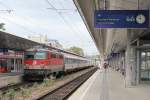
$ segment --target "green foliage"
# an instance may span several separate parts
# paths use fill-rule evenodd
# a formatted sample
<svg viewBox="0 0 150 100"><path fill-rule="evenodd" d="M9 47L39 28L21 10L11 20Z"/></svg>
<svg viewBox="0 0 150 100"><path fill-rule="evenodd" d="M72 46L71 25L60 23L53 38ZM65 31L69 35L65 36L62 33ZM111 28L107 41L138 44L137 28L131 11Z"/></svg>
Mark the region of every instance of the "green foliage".
<svg viewBox="0 0 150 100"><path fill-rule="evenodd" d="M10 89L7 94L8 100L14 100L15 95L15 91L12 89Z"/></svg>
<svg viewBox="0 0 150 100"><path fill-rule="evenodd" d="M72 46L74 47L71 47L68 49L65 50L68 51L82 56L84 55L83 49L78 47Z"/></svg>
<svg viewBox="0 0 150 100"><path fill-rule="evenodd" d="M33 86L33 88L37 88L38 87L38 83L36 81Z"/></svg>
<svg viewBox="0 0 150 100"><path fill-rule="evenodd" d="M21 91L20 91L23 98L24 98L30 95L30 91L28 89L22 88L21 87Z"/></svg>
<svg viewBox="0 0 150 100"><path fill-rule="evenodd" d="M43 80L44 86L48 86L49 84L49 79L46 78Z"/></svg>
<svg viewBox="0 0 150 100"><path fill-rule="evenodd" d="M49 86L53 84L54 80L52 80L45 78L43 81L43 85L45 86Z"/></svg>
<svg viewBox="0 0 150 100"><path fill-rule="evenodd" d="M6 30L4 27L5 24L4 23L0 23L0 30Z"/></svg>
<svg viewBox="0 0 150 100"><path fill-rule="evenodd" d="M0 91L0 100L2 100L3 95Z"/></svg>

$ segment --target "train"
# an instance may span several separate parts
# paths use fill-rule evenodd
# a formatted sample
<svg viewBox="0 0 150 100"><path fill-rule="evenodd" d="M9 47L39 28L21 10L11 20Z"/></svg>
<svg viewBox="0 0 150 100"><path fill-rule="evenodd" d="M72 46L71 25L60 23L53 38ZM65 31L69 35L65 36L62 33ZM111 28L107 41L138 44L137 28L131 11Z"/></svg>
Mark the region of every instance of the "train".
<svg viewBox="0 0 150 100"><path fill-rule="evenodd" d="M83 69L90 67L94 65L90 60L85 57L81 56L68 52L60 50L56 50L41 48L33 48L25 51L24 58L24 79L32 78L33 79L37 79L37 75L39 79L43 79L49 77L59 77L67 73Z"/></svg>

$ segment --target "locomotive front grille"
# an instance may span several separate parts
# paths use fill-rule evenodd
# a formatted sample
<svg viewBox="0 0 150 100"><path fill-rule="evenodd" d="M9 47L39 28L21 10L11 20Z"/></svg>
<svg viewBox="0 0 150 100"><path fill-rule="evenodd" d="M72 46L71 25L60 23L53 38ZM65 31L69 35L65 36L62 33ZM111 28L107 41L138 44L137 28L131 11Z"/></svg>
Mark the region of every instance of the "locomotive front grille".
<svg viewBox="0 0 150 100"><path fill-rule="evenodd" d="M24 74L27 75L31 74L34 75L44 75L52 72L50 71L52 70L42 69L24 69Z"/></svg>

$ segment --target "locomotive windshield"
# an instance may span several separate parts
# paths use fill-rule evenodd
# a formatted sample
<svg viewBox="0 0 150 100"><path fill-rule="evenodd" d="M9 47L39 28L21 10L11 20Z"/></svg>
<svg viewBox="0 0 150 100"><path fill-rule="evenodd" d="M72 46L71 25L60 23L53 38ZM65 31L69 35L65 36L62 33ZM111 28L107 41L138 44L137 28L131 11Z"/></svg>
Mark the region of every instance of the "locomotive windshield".
<svg viewBox="0 0 150 100"><path fill-rule="evenodd" d="M37 59L41 60L42 59L46 59L46 52L26 52L25 55L25 59Z"/></svg>

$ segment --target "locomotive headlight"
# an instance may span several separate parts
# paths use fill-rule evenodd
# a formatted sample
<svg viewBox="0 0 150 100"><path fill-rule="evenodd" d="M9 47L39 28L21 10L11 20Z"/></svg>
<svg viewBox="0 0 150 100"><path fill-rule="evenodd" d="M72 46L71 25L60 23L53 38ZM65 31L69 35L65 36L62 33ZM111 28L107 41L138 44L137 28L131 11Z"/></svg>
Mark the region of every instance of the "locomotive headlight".
<svg viewBox="0 0 150 100"><path fill-rule="evenodd" d="M35 61L33 61L33 65L36 65L38 63Z"/></svg>

